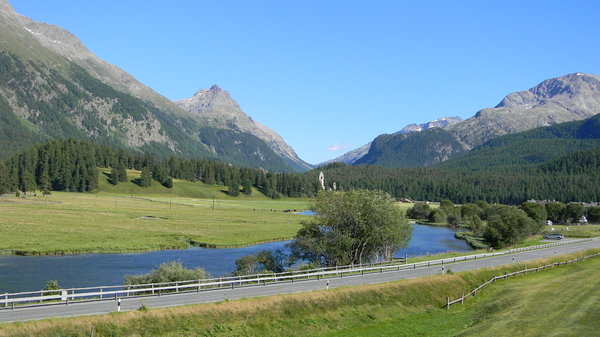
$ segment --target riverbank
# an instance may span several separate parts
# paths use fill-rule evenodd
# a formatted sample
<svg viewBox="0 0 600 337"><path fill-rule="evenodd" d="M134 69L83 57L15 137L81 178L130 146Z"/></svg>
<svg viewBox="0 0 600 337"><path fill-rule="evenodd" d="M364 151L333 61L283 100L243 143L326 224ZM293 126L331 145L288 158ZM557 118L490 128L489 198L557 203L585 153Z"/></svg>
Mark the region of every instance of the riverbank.
<svg viewBox="0 0 600 337"><path fill-rule="evenodd" d="M486 336L545 335L551 325L554 332L561 332L573 335L587 335L598 328L594 308L600 290L596 285L597 271L600 266L600 257L494 283L460 306L445 311L446 297L455 298L495 276L556 261L566 261L582 255L569 254L526 263L380 284L316 291L305 293L160 309L145 309L132 312L0 325L0 336L24 336L89 335L92 330L95 336L171 336L194 335L217 336L245 335L262 336L381 336L385 335L406 336L426 335L449 336L460 334L466 336ZM558 302L555 296L548 296L549 292L562 295Z"/></svg>

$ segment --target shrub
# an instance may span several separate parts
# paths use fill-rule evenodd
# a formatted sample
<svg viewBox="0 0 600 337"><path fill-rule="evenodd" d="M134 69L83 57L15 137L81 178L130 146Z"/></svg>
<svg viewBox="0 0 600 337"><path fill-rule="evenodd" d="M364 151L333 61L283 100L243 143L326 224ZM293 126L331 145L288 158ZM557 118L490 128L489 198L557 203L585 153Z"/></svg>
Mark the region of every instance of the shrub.
<svg viewBox="0 0 600 337"><path fill-rule="evenodd" d="M157 268L144 275L129 275L125 276L125 283L128 285L171 282L203 279L210 278L210 274L205 270L203 268L189 269L184 268L181 262L177 261L172 261L170 262L166 262L162 264Z"/></svg>

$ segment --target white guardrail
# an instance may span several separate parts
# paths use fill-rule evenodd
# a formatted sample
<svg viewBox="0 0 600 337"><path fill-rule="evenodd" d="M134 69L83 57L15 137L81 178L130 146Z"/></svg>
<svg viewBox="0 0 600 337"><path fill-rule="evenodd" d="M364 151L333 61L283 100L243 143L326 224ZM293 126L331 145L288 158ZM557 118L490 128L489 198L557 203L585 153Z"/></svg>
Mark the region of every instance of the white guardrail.
<svg viewBox="0 0 600 337"><path fill-rule="evenodd" d="M380 263L334 267L276 273L223 277L207 279L151 284L104 286L89 287L0 294L0 311L24 307L62 304L67 305L73 302L115 300L120 298L140 296L159 296L167 293L196 292L248 286L262 286L284 282L294 282L314 279L318 280L322 278L340 277L370 273L382 273L386 271L397 271L427 267L514 253L530 250L546 248L594 240L592 239L580 239L515 249L499 252L487 253L408 264L403 259L399 262Z"/></svg>

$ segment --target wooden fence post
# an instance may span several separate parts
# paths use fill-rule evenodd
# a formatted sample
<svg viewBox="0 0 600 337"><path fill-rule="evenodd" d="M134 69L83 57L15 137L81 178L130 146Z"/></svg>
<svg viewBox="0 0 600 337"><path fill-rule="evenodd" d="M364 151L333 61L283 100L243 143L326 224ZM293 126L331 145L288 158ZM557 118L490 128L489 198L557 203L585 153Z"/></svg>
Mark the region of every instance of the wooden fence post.
<svg viewBox="0 0 600 337"><path fill-rule="evenodd" d="M446 309L449 309L450 305L450 300L448 296L447 298L447 302Z"/></svg>

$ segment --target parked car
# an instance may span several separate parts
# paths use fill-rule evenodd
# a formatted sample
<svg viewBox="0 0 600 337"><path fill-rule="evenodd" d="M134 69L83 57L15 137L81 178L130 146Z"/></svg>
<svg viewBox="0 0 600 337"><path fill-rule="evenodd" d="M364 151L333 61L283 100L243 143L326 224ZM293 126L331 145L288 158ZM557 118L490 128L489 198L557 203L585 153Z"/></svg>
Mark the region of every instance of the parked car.
<svg viewBox="0 0 600 337"><path fill-rule="evenodd" d="M549 240L560 240L564 239L564 236L562 234L554 233L556 234L551 234L544 236L544 239Z"/></svg>

